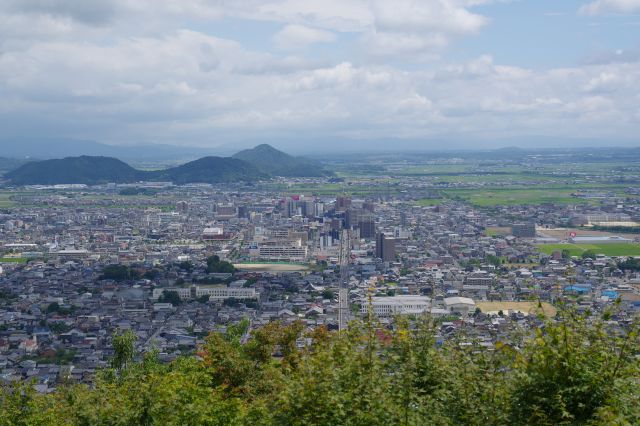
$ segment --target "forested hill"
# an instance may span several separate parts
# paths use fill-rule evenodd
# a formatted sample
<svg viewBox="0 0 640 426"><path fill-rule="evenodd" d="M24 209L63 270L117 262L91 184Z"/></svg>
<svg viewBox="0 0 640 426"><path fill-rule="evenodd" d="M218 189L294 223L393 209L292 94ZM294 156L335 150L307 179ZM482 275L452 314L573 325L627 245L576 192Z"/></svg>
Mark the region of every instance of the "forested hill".
<svg viewBox="0 0 640 426"><path fill-rule="evenodd" d="M147 172L146 180L172 181L176 184L197 183L221 183L241 181L256 181L270 176L261 172L249 163L232 158L208 156L185 164L180 166L161 171Z"/></svg>
<svg viewBox="0 0 640 426"><path fill-rule="evenodd" d="M438 325L425 318L411 324L399 318L393 333L372 321L354 325L340 335L322 328L307 332L301 322L286 326L274 322L252 332L248 341L243 344L248 322L229 326L225 334L210 334L196 356L183 356L169 364L161 364L154 353L136 354L134 347L136 336L130 331L113 336L114 355L111 367L99 373L94 386L72 385L61 387L51 394L36 394L30 384L5 384L0 391L0 425L396 425L640 425L640 374L638 354L640 350L637 325L613 331L605 318L592 322L569 312L561 322L547 321L535 334L516 344L495 343L491 348L463 334L436 345ZM305 349L298 346L300 341L311 342Z"/></svg>
<svg viewBox="0 0 640 426"><path fill-rule="evenodd" d="M256 148L265 161L273 166L267 167L259 161L234 157L221 157L209 156L175 167L157 171L145 171L137 170L116 158L96 156L84 156L32 162L26 164L6 174L4 178L14 185L36 185L71 184L75 183L92 185L111 182L118 183L130 183L140 181L171 181L177 184L203 183L252 182L276 176L320 176L328 173L321 167L305 160L298 159L269 147L262 145Z"/></svg>
<svg viewBox="0 0 640 426"><path fill-rule="evenodd" d="M42 184L46 185L79 183L92 184L111 182L122 183L139 181L144 173L115 158L94 156L80 156L61 159L46 160L27 163L5 175L13 184L20 185Z"/></svg>
<svg viewBox="0 0 640 426"><path fill-rule="evenodd" d="M276 176L291 177L313 177L330 176L332 173L324 169L319 165L312 161L301 157L295 157L278 150L267 144L262 144L250 149L241 151L233 155L233 157L250 163L265 173Z"/></svg>

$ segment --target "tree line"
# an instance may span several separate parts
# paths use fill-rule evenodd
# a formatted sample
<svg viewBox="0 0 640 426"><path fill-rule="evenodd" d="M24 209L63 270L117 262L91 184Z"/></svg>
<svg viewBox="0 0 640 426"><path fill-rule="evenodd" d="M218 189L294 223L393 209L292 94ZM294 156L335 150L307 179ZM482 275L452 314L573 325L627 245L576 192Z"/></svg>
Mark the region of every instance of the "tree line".
<svg viewBox="0 0 640 426"><path fill-rule="evenodd" d="M411 425L640 425L640 343L637 323L629 322L621 327L611 327L609 312L596 320L564 308L553 321L540 319L542 326L491 346L464 332L442 343L438 337L438 323L429 317L396 319L393 331L381 326L371 316L340 333L322 327L309 331L299 322L287 325L274 322L248 333L248 321L229 326L225 333L211 333L195 357L181 357L168 364L160 363L154 351L139 355L134 349L135 336L131 331L113 336L115 353L110 368L98 372L94 386L76 385L61 386L52 394L36 394L28 383L4 387L0 396L0 425Z"/></svg>

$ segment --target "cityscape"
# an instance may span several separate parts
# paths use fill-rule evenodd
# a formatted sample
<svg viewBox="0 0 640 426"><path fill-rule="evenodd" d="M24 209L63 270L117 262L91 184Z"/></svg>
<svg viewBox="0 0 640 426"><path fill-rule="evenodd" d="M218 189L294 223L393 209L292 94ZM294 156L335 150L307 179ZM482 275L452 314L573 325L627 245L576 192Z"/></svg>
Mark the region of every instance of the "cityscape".
<svg viewBox="0 0 640 426"><path fill-rule="evenodd" d="M610 167L595 163L592 174L569 169L579 152L565 153L560 172L550 173L540 166L547 161L542 153L519 151L520 160L496 150L489 161L486 153L469 154L465 160L451 155L426 162L398 159L394 164L380 165L376 159L332 167L357 170L369 163L370 172L337 172L326 177L297 177L256 183L175 185L170 182L32 185L5 189L2 216L1 378L6 381L36 379L38 389L45 392L68 380L91 384L98 369L107 367L113 352L111 339L116 330L132 330L138 351L157 350L164 362L195 351L209 332L222 332L230 325L247 318L251 330L275 321L338 330L350 320L362 319L371 309L382 324L392 328L395 315L430 315L439 322L438 340L465 331L489 347L508 338L510 332L540 327L542 314L553 318L560 303L595 314L617 305L613 320L623 328L640 310L640 276L636 256L640 256L640 195L637 188L640 172L635 157ZM468 170L452 176L447 170ZM294 157L278 152L288 162Z"/></svg>
<svg viewBox="0 0 640 426"><path fill-rule="evenodd" d="M0 0L0 426L391 426L640 426L640 72L640 0Z"/></svg>

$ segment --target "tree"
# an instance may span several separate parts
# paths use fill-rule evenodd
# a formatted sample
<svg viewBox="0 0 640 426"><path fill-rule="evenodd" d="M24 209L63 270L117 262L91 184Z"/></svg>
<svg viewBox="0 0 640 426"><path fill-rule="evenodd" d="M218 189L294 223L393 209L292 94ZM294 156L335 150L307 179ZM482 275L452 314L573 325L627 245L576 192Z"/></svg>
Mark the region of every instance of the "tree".
<svg viewBox="0 0 640 426"><path fill-rule="evenodd" d="M46 312L49 313L55 313L59 312L60 308L60 304L59 306L58 302L51 302L47 307Z"/></svg>
<svg viewBox="0 0 640 426"><path fill-rule="evenodd" d="M582 259L596 259L596 252L590 249L585 251L581 254Z"/></svg>
<svg viewBox="0 0 640 426"><path fill-rule="evenodd" d="M355 322L346 330L332 333L322 326L307 332L303 323L285 325L275 322L251 330L248 319L228 326L225 333L211 333L195 357L181 357L170 363L160 363L154 350L135 362L135 335L130 331L114 334L112 369L99 374L91 387L80 385L58 386L52 394L37 394L28 383L0 386L0 425L91 425L95 424L176 425L472 425L640 425L640 394L637 390L640 371L638 323L611 325L609 312L600 319L561 309L558 318L546 320L531 338L526 334L511 336L509 344L497 340L491 349L462 331L437 344L439 324L429 317L396 318L393 331L386 329L371 314L362 322Z"/></svg>
<svg viewBox="0 0 640 426"><path fill-rule="evenodd" d="M334 292L330 289L326 289L322 291L322 295L323 299L327 299L332 300L335 296Z"/></svg>
<svg viewBox="0 0 640 426"><path fill-rule="evenodd" d="M134 344L137 339L132 330L128 330L123 333L114 332L112 339L112 343L114 350L114 355L111 361L111 367L118 371L122 371L126 369L133 360L135 356L135 349Z"/></svg>
<svg viewBox="0 0 640 426"><path fill-rule="evenodd" d="M640 271L640 259L632 257L630 257L623 262L618 263L618 267L623 270Z"/></svg>
<svg viewBox="0 0 640 426"><path fill-rule="evenodd" d="M502 263L502 259L496 256L492 255L488 255L486 258L487 262L496 267L500 266Z"/></svg>
<svg viewBox="0 0 640 426"><path fill-rule="evenodd" d="M125 265L106 265L100 278L101 279L108 279L116 281L135 280L140 278L140 273L137 271Z"/></svg>
<svg viewBox="0 0 640 426"><path fill-rule="evenodd" d="M158 302L163 303L170 303L174 306L178 306L182 304L182 301L177 291L173 290L164 290L158 299Z"/></svg>
<svg viewBox="0 0 640 426"><path fill-rule="evenodd" d="M561 321L554 323L548 322L543 330L538 329L534 338L527 341L521 353L517 355L513 377L513 400L511 404L512 424L583 424L589 422L596 423L599 416L628 411L630 407L618 405L612 406L611 401L619 400L618 395L631 382L638 380L638 359L634 359L639 344L637 324L621 333L609 331L602 319L591 324L587 319L570 310L560 310ZM635 418L640 420L640 412L635 410ZM604 321L609 316L605 312ZM625 422L616 424L632 424Z"/></svg>
<svg viewBox="0 0 640 426"><path fill-rule="evenodd" d="M206 269L207 273L235 273L236 271L235 267L230 263L226 261L221 261L218 255L214 255L207 258L206 263L207 261L207 267Z"/></svg>
<svg viewBox="0 0 640 426"><path fill-rule="evenodd" d="M192 263L189 261L185 261L178 263L178 267L183 270L189 272L189 273L193 271L194 268Z"/></svg>

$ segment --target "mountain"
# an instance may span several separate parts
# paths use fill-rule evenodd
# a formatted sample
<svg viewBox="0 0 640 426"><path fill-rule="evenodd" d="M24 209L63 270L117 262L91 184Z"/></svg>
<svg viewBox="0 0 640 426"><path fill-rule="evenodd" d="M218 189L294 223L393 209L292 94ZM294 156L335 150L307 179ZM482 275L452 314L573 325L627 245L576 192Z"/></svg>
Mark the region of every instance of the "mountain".
<svg viewBox="0 0 640 426"><path fill-rule="evenodd" d="M11 171L16 169L27 162L28 161L17 159L0 157L0 174L4 174Z"/></svg>
<svg viewBox="0 0 640 426"><path fill-rule="evenodd" d="M325 170L318 164L310 160L304 158L292 156L278 150L267 144L262 144L250 149L241 151L233 155L232 158L243 160L253 165L261 171L275 176L292 177L313 177L330 176L332 173Z"/></svg>
<svg viewBox="0 0 640 426"><path fill-rule="evenodd" d="M6 174L4 178L14 185L22 185L41 184L45 185L77 183L92 185L110 182L119 183L128 183L140 181L170 181L176 184L205 183L251 182L275 176L304 177L326 176L331 174L313 161L288 155L264 143L252 149L242 151L231 157L208 156L175 167L153 171L144 171L138 170L118 159L105 156L83 156L30 162Z"/></svg>
<svg viewBox="0 0 640 426"><path fill-rule="evenodd" d="M61 159L47 160L27 163L17 169L5 174L5 178L10 180L12 184L19 185L46 184L44 185L77 183L92 184L111 182L122 183L139 181L144 173L115 158L90 156L82 156L78 157L69 157Z"/></svg>
<svg viewBox="0 0 640 426"><path fill-rule="evenodd" d="M247 162L233 158L208 156L173 168L160 171L152 172L148 172L148 176L147 180L162 180L171 181L176 184L197 183L218 183L244 181L253 181L268 178L268 175L259 171L252 165Z"/></svg>
<svg viewBox="0 0 640 426"><path fill-rule="evenodd" d="M196 183L216 183L246 181L254 181L267 178L270 176L259 171L252 165L244 161L227 157L206 157L175 167L157 171L140 171L115 158L94 156L66 157L68 158L27 163L15 170L6 174L5 178L15 185L29 185L38 184L45 185L79 183L90 185L112 182L117 183L130 183L140 181L171 181L177 184Z"/></svg>

